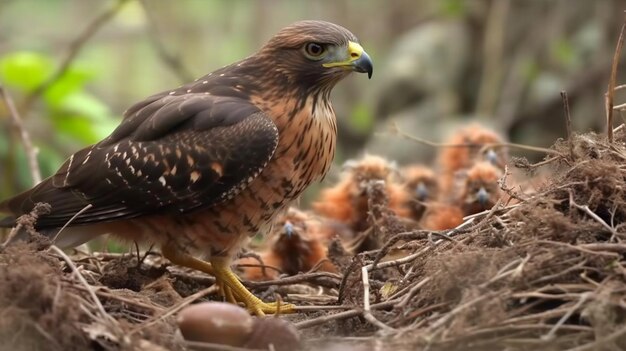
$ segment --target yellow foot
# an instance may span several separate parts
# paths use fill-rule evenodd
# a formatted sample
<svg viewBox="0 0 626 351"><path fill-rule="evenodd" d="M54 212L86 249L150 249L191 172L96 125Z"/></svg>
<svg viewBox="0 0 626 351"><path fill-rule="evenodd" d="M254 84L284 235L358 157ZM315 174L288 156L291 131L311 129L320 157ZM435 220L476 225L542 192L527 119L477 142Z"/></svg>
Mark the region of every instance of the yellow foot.
<svg viewBox="0 0 626 351"><path fill-rule="evenodd" d="M230 268L230 262L227 258L219 257L213 258L210 263L180 252L175 249L171 246L165 246L162 250L163 256L173 263L178 265L187 267L201 271L215 276L216 282L220 288L220 293L224 296L227 301L235 304L239 303L243 303L250 312L261 317L266 314L280 314L294 313L296 306L292 304L280 303L266 303L264 302L247 290Z"/></svg>
<svg viewBox="0 0 626 351"><path fill-rule="evenodd" d="M219 257L211 260L212 265L216 279L223 285L227 297L232 296L235 301L243 303L250 312L261 317L267 313L270 314L284 313L295 313L295 305L282 303L266 303L264 302L247 290L230 268L229 260L224 258Z"/></svg>

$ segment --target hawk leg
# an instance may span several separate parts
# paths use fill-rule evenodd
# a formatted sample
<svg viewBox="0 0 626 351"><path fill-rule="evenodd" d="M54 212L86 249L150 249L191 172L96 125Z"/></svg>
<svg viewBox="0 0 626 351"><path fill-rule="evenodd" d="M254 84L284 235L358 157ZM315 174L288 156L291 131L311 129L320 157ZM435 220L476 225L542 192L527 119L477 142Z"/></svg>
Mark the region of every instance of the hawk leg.
<svg viewBox="0 0 626 351"><path fill-rule="evenodd" d="M295 312L295 306L291 304L265 303L246 289L239 279L232 271L229 264L230 260L225 257L218 257L212 258L210 263L180 252L169 246L164 246L162 250L163 256L173 263L179 265L187 267L207 273L215 276L216 282L220 288L221 294L230 302L236 304L240 302L244 304L249 311L255 315L262 316L266 313L274 314L279 313L291 313Z"/></svg>

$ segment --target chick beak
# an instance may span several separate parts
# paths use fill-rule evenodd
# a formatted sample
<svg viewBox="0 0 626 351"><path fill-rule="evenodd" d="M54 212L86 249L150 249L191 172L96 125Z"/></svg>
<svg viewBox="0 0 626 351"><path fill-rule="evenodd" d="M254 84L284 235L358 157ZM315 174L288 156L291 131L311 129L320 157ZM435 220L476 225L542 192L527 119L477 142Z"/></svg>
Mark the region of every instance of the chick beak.
<svg viewBox="0 0 626 351"><path fill-rule="evenodd" d="M498 156L494 150L492 149L488 149L486 154L485 157L487 161L493 165L497 165L498 163Z"/></svg>
<svg viewBox="0 0 626 351"><path fill-rule="evenodd" d="M477 193L476 192L476 196L478 203L482 206L486 206L489 200L489 194L484 187L481 187Z"/></svg>
<svg viewBox="0 0 626 351"><path fill-rule="evenodd" d="M419 201L423 201L427 199L428 195L428 190L425 184L423 184L425 183L420 181L417 185L415 190L416 196Z"/></svg>
<svg viewBox="0 0 626 351"><path fill-rule="evenodd" d="M294 230L294 226L293 225L290 221L286 221L283 227L283 233L290 239L293 234Z"/></svg>

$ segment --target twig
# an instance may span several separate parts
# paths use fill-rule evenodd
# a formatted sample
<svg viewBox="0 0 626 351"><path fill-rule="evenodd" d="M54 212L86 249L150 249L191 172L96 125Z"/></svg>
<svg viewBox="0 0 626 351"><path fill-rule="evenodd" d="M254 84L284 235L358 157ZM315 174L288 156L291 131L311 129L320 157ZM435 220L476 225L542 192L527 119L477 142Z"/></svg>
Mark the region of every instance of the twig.
<svg viewBox="0 0 626 351"><path fill-rule="evenodd" d="M118 322L107 313L96 294L92 286L88 284L88 283L69 257L60 249L56 245L51 245L49 249L53 251L63 259L70 268L76 276L82 285L83 285L93 301L101 315L101 317L115 325Z"/></svg>
<svg viewBox="0 0 626 351"><path fill-rule="evenodd" d="M601 350L603 345L613 341L621 337L626 334L626 326L621 328L603 338L597 340L588 344L572 348L565 350L566 351L582 351Z"/></svg>
<svg viewBox="0 0 626 351"><path fill-rule="evenodd" d="M29 134L26 130L23 124L20 116L11 97L4 87L0 84L0 94L2 97L9 112L13 126L19 134L27 157L33 184L35 185L41 182L42 178L37 158L38 150L33 145Z"/></svg>
<svg viewBox="0 0 626 351"><path fill-rule="evenodd" d="M91 22L78 37L71 42L68 48L66 56L61 63L59 67L51 76L51 77L35 88L33 90L26 98L24 104L24 111L28 111L32 103L43 93L63 76L86 43L107 22L117 14L128 0L118 0L116 4L111 8L102 13Z"/></svg>
<svg viewBox="0 0 626 351"><path fill-rule="evenodd" d="M303 321L304 322L295 323L296 328L301 329L309 328L315 326L324 324L331 321L336 320L344 319L361 315L361 311L357 309L353 309L351 310L330 315L325 315L321 317L311 319ZM369 309L374 310L383 309L391 307L399 301L397 300L391 300L380 303L371 305Z"/></svg>
<svg viewBox="0 0 626 351"><path fill-rule="evenodd" d="M149 10L145 0L141 0L140 3L147 17L148 31L151 44L156 51L159 57L164 63L178 78L182 82L188 82L192 81L194 77L182 62L179 56L174 54L166 48L162 41L161 42L162 35L158 27L156 18L155 17L153 11Z"/></svg>
<svg viewBox="0 0 626 351"><path fill-rule="evenodd" d="M561 317L557 323L552 327L548 333L541 336L540 340L551 341L555 338L555 335L559 328L570 318L572 314L582 306L587 300L590 296L591 292L586 292L581 295L579 301Z"/></svg>
<svg viewBox="0 0 626 351"><path fill-rule="evenodd" d="M370 291L369 276L368 271L365 265L361 270L362 275L363 293L363 309L362 313L364 318L372 324L383 330L387 332L392 332L396 330L375 318L371 312L370 301Z"/></svg>
<svg viewBox="0 0 626 351"><path fill-rule="evenodd" d="M572 123L568 98L567 91L561 91L561 95L563 103L564 113L566 125L566 131L570 154L571 159L574 160L575 155L574 154L574 148L572 130Z"/></svg>
<svg viewBox="0 0 626 351"><path fill-rule="evenodd" d="M571 204L573 205L580 210L581 210L587 214L599 223L610 232L614 235L616 235L617 234L614 228L609 225L600 217L592 211L591 210L588 206L588 205L581 206L574 202L574 203Z"/></svg>
<svg viewBox="0 0 626 351"><path fill-rule="evenodd" d="M611 67L611 72L608 85L607 92L605 95L605 105L607 120L607 131L609 143L613 144L613 116L614 94L616 83L619 60L624 41L624 37L626 30L626 15L624 21L621 28L620 33L614 54Z"/></svg>
<svg viewBox="0 0 626 351"><path fill-rule="evenodd" d="M76 218L86 211L93 207L92 204L88 204L78 212L69 219L57 233L52 239L53 244L57 239L63 230L67 228Z"/></svg>
<svg viewBox="0 0 626 351"><path fill-rule="evenodd" d="M38 202L30 212L17 218L15 222L17 224L11 230L8 235L6 240L0 246L0 251L4 250L21 232L23 229L30 235L36 235L35 225L37 220L39 216L44 215L50 213L51 208L50 204Z"/></svg>
<svg viewBox="0 0 626 351"><path fill-rule="evenodd" d="M405 307L414 295L426 284L431 280L431 277L426 277L412 287L411 288L408 292L396 306L395 304L395 308L401 308Z"/></svg>
<svg viewBox="0 0 626 351"><path fill-rule="evenodd" d="M483 146L492 148L495 147L507 147L516 148L529 151L539 152L551 155L562 156L559 152L551 149L515 143L494 143L476 144L472 143L456 144L440 143L434 142L405 133L399 129L396 123L392 121L389 128L389 133L394 134L408 140L421 144L437 148L444 147L460 147Z"/></svg>
<svg viewBox="0 0 626 351"><path fill-rule="evenodd" d="M377 265L383 257L387 255L393 245L395 245L399 241L406 240L413 240L422 239L427 237L429 233L428 231L420 230L416 230L414 231L399 233L393 236L379 249L379 253L375 257L372 263L372 269L375 269Z"/></svg>
<svg viewBox="0 0 626 351"><path fill-rule="evenodd" d="M435 330L444 325L450 321L458 315L462 311L471 307L476 304L481 302L486 299L492 298L496 293L492 292L493 293L488 293L480 296L474 299L459 305L455 308L437 320L432 323L430 327L431 330Z"/></svg>
<svg viewBox="0 0 626 351"><path fill-rule="evenodd" d="M242 283L246 286L252 288L257 288L270 286L275 285L288 285L296 283L307 282L317 279L323 278L327 278L338 281L342 278L337 274L326 272L314 272L312 273L305 273L273 280L259 282L243 280ZM334 284L335 286L338 284Z"/></svg>
<svg viewBox="0 0 626 351"><path fill-rule="evenodd" d="M219 291L219 287L217 285L213 285L209 287L199 291L194 294L187 297L176 305L169 309L164 313L158 316L153 317L140 325L129 331L128 334L132 334L141 331L141 330L169 317L176 313L183 308L187 306L193 302L205 296Z"/></svg>

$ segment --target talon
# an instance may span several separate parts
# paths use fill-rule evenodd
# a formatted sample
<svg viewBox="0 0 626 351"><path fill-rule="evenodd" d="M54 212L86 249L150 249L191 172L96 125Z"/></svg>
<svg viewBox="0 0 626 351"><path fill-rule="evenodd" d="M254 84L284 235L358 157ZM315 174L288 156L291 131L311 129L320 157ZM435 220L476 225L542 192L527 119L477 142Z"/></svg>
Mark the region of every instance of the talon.
<svg viewBox="0 0 626 351"><path fill-rule="evenodd" d="M248 291L238 278L232 271L228 260L224 258L212 258L211 264L216 278L219 284L223 285L223 290L225 298L230 302L236 303L240 302L244 304L247 309L253 314L263 317L266 313L270 314L283 313L295 313L295 305L291 304L277 303L266 303Z"/></svg>

